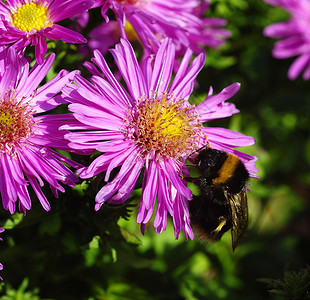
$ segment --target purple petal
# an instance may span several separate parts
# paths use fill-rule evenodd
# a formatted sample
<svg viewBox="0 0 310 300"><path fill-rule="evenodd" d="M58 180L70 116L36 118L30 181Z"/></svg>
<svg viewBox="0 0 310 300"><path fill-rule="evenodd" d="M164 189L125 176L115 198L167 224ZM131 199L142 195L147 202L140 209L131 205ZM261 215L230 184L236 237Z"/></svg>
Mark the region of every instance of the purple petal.
<svg viewBox="0 0 310 300"><path fill-rule="evenodd" d="M81 34L74 31L65 27L61 26L57 24L54 24L54 26L53 30L49 31L50 32L45 33L45 37L52 40L60 40L69 43L86 43L87 41Z"/></svg>
<svg viewBox="0 0 310 300"><path fill-rule="evenodd" d="M281 59L299 55L305 51L307 51L308 45L303 42L304 41L299 38L294 36L281 41L276 42L275 46L272 52L273 56Z"/></svg>
<svg viewBox="0 0 310 300"><path fill-rule="evenodd" d="M32 43L35 47L35 57L37 61L38 64L42 64L44 60L44 55L46 54L47 50L47 44L44 36L42 35L36 35L38 36L34 36L32 40Z"/></svg>
<svg viewBox="0 0 310 300"><path fill-rule="evenodd" d="M86 11L92 7L95 1L91 0L65 0L67 1L61 0L55 0L53 1L52 1L48 8L49 8L50 14L50 18L54 23L73 16L81 13Z"/></svg>
<svg viewBox="0 0 310 300"><path fill-rule="evenodd" d="M32 187L41 204L46 211L49 211L50 209L50 205L47 199L43 193L34 176L31 176L29 175L27 176Z"/></svg>
<svg viewBox="0 0 310 300"><path fill-rule="evenodd" d="M224 128L214 127L207 127L203 129L203 130L208 137L209 142L211 143L214 141L228 145L231 147L236 147L249 146L254 144L255 142L254 138L250 136L247 136L241 133Z"/></svg>
<svg viewBox="0 0 310 300"><path fill-rule="evenodd" d="M306 66L309 65L310 59L310 53L305 53L307 54L304 54L295 59L288 71L288 75L289 79L293 80L297 78Z"/></svg>
<svg viewBox="0 0 310 300"><path fill-rule="evenodd" d="M169 92L170 90L176 98L185 98L190 95L193 89L193 84L198 74L204 65L205 59L205 54L202 53L195 57L193 61L188 69L186 74L179 83L175 86L169 88Z"/></svg>
<svg viewBox="0 0 310 300"><path fill-rule="evenodd" d="M212 112L212 108L220 104L234 96L239 90L240 88L240 83L234 83L225 88L219 93L213 96L207 96L207 97L202 103L197 106L196 107L197 110L200 116L201 122L204 122L208 120L210 112ZM234 107L230 107L233 111L234 111Z"/></svg>
<svg viewBox="0 0 310 300"><path fill-rule="evenodd" d="M178 190L179 193L189 200L192 199L192 194L191 190L186 187L180 178L178 173L176 171L174 165L173 167L173 162L169 160L164 160L166 161L159 161L159 164L160 166L163 170L168 179L174 187L174 188Z"/></svg>
<svg viewBox="0 0 310 300"><path fill-rule="evenodd" d="M117 44L114 50L110 50L121 73L125 81L130 93L136 101L142 96L149 94L146 88L146 84L141 70L136 58L135 54L129 42L125 39L121 39L121 44Z"/></svg>
<svg viewBox="0 0 310 300"><path fill-rule="evenodd" d="M63 89L66 84L70 83L74 80L75 76L79 71L75 71L68 73L68 71L62 70L52 79L47 83L38 89L36 95L32 98L31 102L35 103L35 108L37 113L44 112L50 110L54 108L60 104L65 104L65 101L57 101L63 99L59 97L53 97Z"/></svg>
<svg viewBox="0 0 310 300"><path fill-rule="evenodd" d="M93 107L89 107L75 103L74 103L69 105L69 110L75 113L75 115L76 119L80 121L82 123L90 125L96 128L96 127L102 129L103 126L104 128L105 129L110 130L114 130L119 131L123 124L123 120L120 118L110 114L101 110L99 110Z"/></svg>
<svg viewBox="0 0 310 300"><path fill-rule="evenodd" d="M108 200L112 203L121 203L128 199L136 181L139 175L141 169L143 165L143 161L137 160L137 153L131 153L126 159L122 165L120 170L116 177L114 178L112 182L104 186L97 194L95 200L98 204L102 204L104 202ZM127 197L122 197L119 199L116 197L113 202L112 196L116 192L120 190L120 195L124 195ZM130 193L128 192L128 188L130 189Z"/></svg>
<svg viewBox="0 0 310 300"><path fill-rule="evenodd" d="M111 85L120 96L120 100L123 100L124 104L124 105L128 106L132 103L131 102L126 92L122 86L119 83L109 68L105 60L100 52L95 50L94 53L94 58L93 60L99 67L108 80Z"/></svg>
<svg viewBox="0 0 310 300"><path fill-rule="evenodd" d="M120 204L127 200L130 196L132 193L135 186L137 180L141 172L141 170L144 164L144 162L140 160L141 161L139 161L133 165L133 167L126 177L123 177L123 179L119 184L120 188L119 186L118 192L116 195L111 198L111 203Z"/></svg>
<svg viewBox="0 0 310 300"><path fill-rule="evenodd" d="M159 95L167 90L174 65L175 51L174 47L171 43L171 39L164 39L160 46L155 58L155 60L150 85L148 88L148 92L157 92ZM150 93L148 96L151 97Z"/></svg>
<svg viewBox="0 0 310 300"><path fill-rule="evenodd" d="M33 68L31 70L29 74L27 79L23 82L23 85L19 85L18 88L18 94L23 96L24 97L29 97L34 94L34 92L41 82L43 80L50 69L55 59L55 55L56 54L52 53L43 61L42 60L42 64L35 64Z"/></svg>
<svg viewBox="0 0 310 300"><path fill-rule="evenodd" d="M0 82L0 95L4 96L5 92L14 89L16 84L17 77L19 69L19 61L16 53L14 49L13 48L9 48L5 51L4 52L7 56L5 60L5 66L4 64L5 69L0 71L0 72L4 74L1 79Z"/></svg>

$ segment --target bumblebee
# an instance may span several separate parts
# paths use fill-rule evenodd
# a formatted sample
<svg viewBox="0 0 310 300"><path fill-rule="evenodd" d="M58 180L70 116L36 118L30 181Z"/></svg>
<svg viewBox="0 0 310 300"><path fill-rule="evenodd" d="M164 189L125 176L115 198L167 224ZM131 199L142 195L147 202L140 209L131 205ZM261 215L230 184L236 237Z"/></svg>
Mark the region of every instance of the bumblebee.
<svg viewBox="0 0 310 300"><path fill-rule="evenodd" d="M198 186L200 192L198 196L194 195L192 201L189 202L189 208L193 227L196 232L202 239L213 242L220 240L223 234L227 231L231 229L232 243L233 252L239 242L241 237L247 229L248 221L248 210L246 188L246 184L249 178L249 174L246 168L239 158L232 154L210 148L205 148L200 151L194 162L195 167L199 170L200 176L196 178L191 178L191 181Z"/></svg>

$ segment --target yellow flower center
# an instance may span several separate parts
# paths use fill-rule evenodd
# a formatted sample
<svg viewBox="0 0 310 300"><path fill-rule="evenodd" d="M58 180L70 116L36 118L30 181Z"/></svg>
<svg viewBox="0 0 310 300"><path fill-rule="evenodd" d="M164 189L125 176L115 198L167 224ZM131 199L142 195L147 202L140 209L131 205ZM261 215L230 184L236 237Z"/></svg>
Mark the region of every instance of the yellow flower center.
<svg viewBox="0 0 310 300"><path fill-rule="evenodd" d="M195 150L202 134L202 127L198 115L193 107L186 105L183 100L176 101L172 101L170 95L164 94L160 100L155 97L148 99L143 99L138 102L136 109L125 122L127 131L127 136L138 144L141 148L144 154L154 151L163 157L178 158L185 154L189 154Z"/></svg>
<svg viewBox="0 0 310 300"><path fill-rule="evenodd" d="M14 92L10 94L8 92L3 99L0 99L0 153L2 152L13 153L15 147L19 145L29 137L33 132L32 128L35 123L32 117L32 112L27 104L22 104L16 101L14 97Z"/></svg>
<svg viewBox="0 0 310 300"><path fill-rule="evenodd" d="M12 25L17 28L21 30L26 32L30 32L34 30L37 31L53 25L52 22L49 21L47 9L40 5L31 2L23 5L13 15Z"/></svg>

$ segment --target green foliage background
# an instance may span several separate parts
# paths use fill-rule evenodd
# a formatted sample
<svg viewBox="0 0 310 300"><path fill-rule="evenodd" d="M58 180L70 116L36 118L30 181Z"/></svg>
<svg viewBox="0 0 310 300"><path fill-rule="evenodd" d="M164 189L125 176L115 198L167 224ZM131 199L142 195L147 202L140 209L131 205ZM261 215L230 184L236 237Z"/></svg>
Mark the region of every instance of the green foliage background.
<svg viewBox="0 0 310 300"><path fill-rule="evenodd" d="M86 299L90 300L147 299L233 299L244 300L281 299L309 299L309 275L307 265L310 261L310 125L310 82L299 79L291 82L287 77L287 71L292 59L276 60L270 54L275 41L262 35L263 28L269 24L287 19L288 15L280 9L272 7L259 0L213 0L209 15L226 18L233 37L219 51L209 50L205 67L198 79L200 84L193 101L201 100L211 84L216 92L236 81L241 82L241 89L232 100L242 112L230 119L212 122L210 126L225 126L255 137L257 144L243 150L258 157L259 180L252 179L249 185L251 191L248 196L250 217L249 228L237 250L232 254L230 234L226 233L220 242L208 246L197 240L185 242L183 236L175 242L171 221L164 233L157 235L151 225L147 226L145 236L141 235L136 219L140 190L136 191L131 200L121 207L106 205L98 212L94 212L94 195L103 182L101 177L88 182L83 182L74 189L69 189L57 199L50 195L52 210L46 213L37 201L33 201L33 208L24 216L18 213L12 216L0 208L0 224L6 228L0 248L0 260L4 266L1 276L5 279L1 284L1 299ZM61 43L49 43L50 49L58 54L54 68L47 76L52 77L61 67L70 70L80 67L86 58L76 52L78 46ZM91 11L91 22L85 32L102 20L99 11ZM281 290L283 275L287 280L287 292ZM293 284L299 294L294 292ZM266 278L280 279L275 281Z"/></svg>

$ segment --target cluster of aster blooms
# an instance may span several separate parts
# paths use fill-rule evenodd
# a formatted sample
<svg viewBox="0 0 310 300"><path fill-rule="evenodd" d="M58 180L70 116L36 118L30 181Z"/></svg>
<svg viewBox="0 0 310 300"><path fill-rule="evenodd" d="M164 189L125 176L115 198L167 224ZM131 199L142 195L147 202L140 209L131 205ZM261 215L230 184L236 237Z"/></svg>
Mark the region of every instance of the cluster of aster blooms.
<svg viewBox="0 0 310 300"><path fill-rule="evenodd" d="M288 77L291 79L296 79L303 71L303 80L310 80L310 36L309 32L310 12L310 0L263 0L267 3L285 10L289 13L290 17L287 22L281 22L270 25L264 29L264 35L275 38L282 39L282 40L276 42L273 51L273 56L277 58L282 59L293 57L297 57L293 62L288 71Z"/></svg>
<svg viewBox="0 0 310 300"><path fill-rule="evenodd" d="M204 101L196 106L188 102L194 88L197 75L205 64L205 46L219 47L229 35L229 31L222 28L226 20L202 17L209 7L209 2L202 0L45 0L8 0L0 4L0 190L3 207L13 214L17 208L24 213L31 208L30 186L46 211L51 205L41 189L47 183L56 198L59 191L64 192L64 184L72 187L82 179L91 178L104 172L106 184L99 190L94 201L96 211L106 202L121 204L129 198L141 173L143 179L140 209L137 218L142 230L153 214L155 205L154 227L158 233L166 229L168 212L173 220L176 239L182 230L187 238L193 239L188 207L192 194L184 179L189 173L185 163L193 153L208 143L210 147L237 155L245 165L251 177L256 177L255 157L238 151L235 147L253 145L254 139L237 132L222 128L202 126L205 122L230 116L238 112L234 105L225 101L238 93L240 83L233 83L214 96L211 87ZM60 40L70 43L88 43L80 33L56 24L66 18L77 19L83 27L89 20L88 11L101 6L102 25L91 32L89 46L94 49L92 61L84 63L92 75L90 81L83 78L78 70L68 71L62 70L50 81L39 87L55 60L54 52L45 57L47 50L46 40ZM96 151L100 154L89 166L83 166L59 153L56 149L83 155L89 155ZM129 35L137 37L144 50L143 60L138 61L129 40ZM103 55L108 46L114 47L110 51L118 68L118 77L113 73ZM30 70L30 59L24 56L25 48L32 43L34 47L36 62ZM61 104L68 104L68 112L64 114L47 113ZM119 170L115 177L110 180L110 174L117 166ZM120 84L119 73L124 81ZM111 21L107 14L114 17Z"/></svg>

